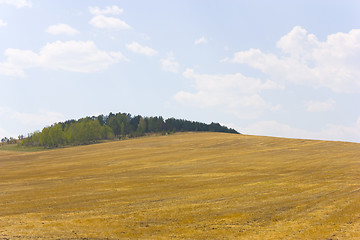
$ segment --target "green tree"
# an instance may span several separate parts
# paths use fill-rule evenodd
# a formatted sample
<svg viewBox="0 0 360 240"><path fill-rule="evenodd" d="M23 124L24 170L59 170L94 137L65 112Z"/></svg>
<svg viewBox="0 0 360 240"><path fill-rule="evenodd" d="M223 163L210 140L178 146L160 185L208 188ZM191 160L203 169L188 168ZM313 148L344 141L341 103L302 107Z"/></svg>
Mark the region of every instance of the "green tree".
<svg viewBox="0 0 360 240"><path fill-rule="evenodd" d="M141 117L140 117L136 132L137 132L138 137L139 136L143 136L144 135L147 128L147 125L145 120Z"/></svg>

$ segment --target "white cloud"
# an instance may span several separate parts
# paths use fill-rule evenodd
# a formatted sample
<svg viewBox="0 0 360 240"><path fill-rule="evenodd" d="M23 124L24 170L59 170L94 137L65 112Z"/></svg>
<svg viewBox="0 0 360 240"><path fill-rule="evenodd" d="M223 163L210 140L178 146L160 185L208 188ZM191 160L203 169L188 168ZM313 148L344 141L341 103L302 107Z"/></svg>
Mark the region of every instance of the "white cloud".
<svg viewBox="0 0 360 240"><path fill-rule="evenodd" d="M148 56L153 56L157 54L157 51L147 46L143 46L136 42L132 42L131 44L127 44L126 47L129 50L136 53L141 54Z"/></svg>
<svg viewBox="0 0 360 240"><path fill-rule="evenodd" d="M15 130L4 129L0 129L0 137L11 136L16 137L20 134L26 134L31 132L35 130L40 130L46 126L50 126L51 124L66 120L63 114L58 112L42 110L41 109L36 112L32 113L26 112L21 112L11 108L7 107L0 107L0 117L3 122L1 123L3 124L7 122L11 122L11 125L17 125L20 127Z"/></svg>
<svg viewBox="0 0 360 240"><path fill-rule="evenodd" d="M118 15L122 13L123 13L123 9L122 9L115 5L111 6L108 6L103 9L101 9L98 7L89 7L89 10L91 14L96 15L108 15L106 14Z"/></svg>
<svg viewBox="0 0 360 240"><path fill-rule="evenodd" d="M360 92L360 82L357 77L360 76L360 68L357 66L360 61L360 29L356 29L352 30L348 33L337 33L328 36L326 41L322 42L317 39L315 35L311 34L307 34L306 30L298 26L293 28L291 32L281 38L277 43L277 47L281 49L282 53L278 55L270 53L264 53L258 49L252 49L235 53L232 61L241 64L246 64L267 74L273 79L288 81L298 84L314 87L324 87L332 89L335 92Z"/></svg>
<svg viewBox="0 0 360 240"><path fill-rule="evenodd" d="M120 52L115 52L111 51L110 53L109 51L110 56L111 56L115 59L123 61L129 61L128 58L127 58Z"/></svg>
<svg viewBox="0 0 360 240"><path fill-rule="evenodd" d="M0 63L0 75L11 76L21 77L25 77L26 76L22 68L11 63L7 62L3 63Z"/></svg>
<svg viewBox="0 0 360 240"><path fill-rule="evenodd" d="M280 123L276 121L261 121L254 123L250 125L245 128L241 128L238 130L242 133L247 134L261 135L268 136L284 137L297 138L309 139L328 140L336 140L345 141L360 142L360 116L355 123L350 126L337 125L333 124L326 124L322 130L318 131L310 131L292 127L286 124Z"/></svg>
<svg viewBox="0 0 360 240"><path fill-rule="evenodd" d="M27 0L0 0L0 4L3 3L13 5L18 8L25 7L32 7L32 5L31 1Z"/></svg>
<svg viewBox="0 0 360 240"><path fill-rule="evenodd" d="M312 112L321 112L328 111L334 109L335 102L333 99L329 99L326 101L312 101L312 100L305 102L307 111Z"/></svg>
<svg viewBox="0 0 360 240"><path fill-rule="evenodd" d="M231 60L227 57L222 59L218 62L222 63L226 63L230 61Z"/></svg>
<svg viewBox="0 0 360 240"><path fill-rule="evenodd" d="M0 128L0 139L4 138L5 137L9 138L9 137L14 135L9 134L9 132L2 128Z"/></svg>
<svg viewBox="0 0 360 240"><path fill-rule="evenodd" d="M120 61L128 60L119 52L106 52L98 49L93 41L82 42L84 41L69 41L65 42L59 41L46 44L38 53L28 50L12 49L10 48L5 51L5 56L7 56L7 61L3 63L0 63L0 74L18 76L24 76L24 69L38 67L54 70L62 70L72 72L79 72L86 73L95 72L107 69L111 65Z"/></svg>
<svg viewBox="0 0 360 240"><path fill-rule="evenodd" d="M200 44L204 44L208 42L206 38L204 36L194 41L195 46L196 45Z"/></svg>
<svg viewBox="0 0 360 240"><path fill-rule="evenodd" d="M186 78L195 80L194 87L196 91L195 93L180 91L174 96L175 100L184 104L201 107L213 107L220 108L221 110L237 116L237 117L251 119L256 118L266 110L277 111L281 106L274 106L270 103L267 102L258 94L264 90L280 88L277 84L271 81L262 82L261 80L253 78L247 77L239 73L223 75L218 75L196 74L193 69L188 69L182 74Z"/></svg>
<svg viewBox="0 0 360 240"><path fill-rule="evenodd" d="M37 113L26 113L14 111L12 111L10 117L15 120L20 122L23 124L27 125L31 125L35 124L43 127L48 126L54 123L64 120L64 115L58 112L46 111L41 110Z"/></svg>
<svg viewBox="0 0 360 240"><path fill-rule="evenodd" d="M175 73L178 73L179 69L179 64L176 60L173 53L171 52L169 53L168 53L166 58L162 59L161 58L161 63L162 69L163 71L167 71Z"/></svg>
<svg viewBox="0 0 360 240"><path fill-rule="evenodd" d="M121 20L117 18L111 17L106 17L103 15L96 15L91 19L89 23L95 27L104 29L108 29L121 30L131 29L131 28L128 24Z"/></svg>
<svg viewBox="0 0 360 240"><path fill-rule="evenodd" d="M4 27L7 26L7 23L0 19L0 27Z"/></svg>
<svg viewBox="0 0 360 240"><path fill-rule="evenodd" d="M294 128L286 124L283 124L276 121L259 121L250 125L245 128L240 128L240 132L245 133L243 134L258 135L270 136L283 137L287 137L306 138L310 138L312 137L306 134L309 133L305 130Z"/></svg>
<svg viewBox="0 0 360 240"><path fill-rule="evenodd" d="M62 34L69 35L74 35L79 34L79 31L66 24L59 24L55 25L52 25L48 27L47 32L54 35L58 35Z"/></svg>

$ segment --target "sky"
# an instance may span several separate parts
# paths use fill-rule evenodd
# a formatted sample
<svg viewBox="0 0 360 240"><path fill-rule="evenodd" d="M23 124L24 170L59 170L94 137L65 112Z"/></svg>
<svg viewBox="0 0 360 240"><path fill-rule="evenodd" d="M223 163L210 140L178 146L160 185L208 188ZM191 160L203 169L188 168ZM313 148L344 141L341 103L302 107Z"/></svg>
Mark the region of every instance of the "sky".
<svg viewBox="0 0 360 240"><path fill-rule="evenodd" d="M0 0L0 138L28 134L59 121L119 112L135 115L172 117L208 123L217 122L235 129L244 134L313 139L360 142L360 1L356 0L310 0L279 1L241 0L206 1L202 0L105 1L85 0Z"/></svg>

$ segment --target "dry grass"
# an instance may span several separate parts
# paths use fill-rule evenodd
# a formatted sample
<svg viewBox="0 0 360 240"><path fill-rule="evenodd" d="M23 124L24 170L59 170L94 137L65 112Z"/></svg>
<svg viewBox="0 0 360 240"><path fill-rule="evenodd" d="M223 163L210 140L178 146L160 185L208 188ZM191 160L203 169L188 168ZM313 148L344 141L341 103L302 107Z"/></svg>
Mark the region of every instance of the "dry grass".
<svg viewBox="0 0 360 240"><path fill-rule="evenodd" d="M151 137L40 152L20 152L0 151L0 239L196 239L360 239L360 144L352 143L300 140L213 133L186 133L166 136Z"/></svg>

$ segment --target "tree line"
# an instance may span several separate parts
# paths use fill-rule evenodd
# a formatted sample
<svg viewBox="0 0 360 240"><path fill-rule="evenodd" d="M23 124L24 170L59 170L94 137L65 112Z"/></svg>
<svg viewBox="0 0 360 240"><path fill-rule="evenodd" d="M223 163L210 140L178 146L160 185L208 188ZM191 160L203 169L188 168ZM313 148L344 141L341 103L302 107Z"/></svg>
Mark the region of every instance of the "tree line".
<svg viewBox="0 0 360 240"><path fill-rule="evenodd" d="M4 137L0 140L2 144L6 143L9 144L13 144L17 142L18 141L14 138L12 137L6 138L8 137ZM20 135L19 138L20 140Z"/></svg>
<svg viewBox="0 0 360 240"><path fill-rule="evenodd" d="M156 117L143 117L140 115L133 116L127 113L111 113L108 115L104 115L82 118L78 120L70 120L63 122L56 123L48 127L43 128L41 132L37 131L22 139L21 144L25 146L42 146L46 148L52 148L67 145L78 145L89 144L108 139L135 137L143 136L147 134L155 133L168 134L168 133L194 131L217 132L234 133L238 133L236 130L223 126L218 123L214 123L208 124L180 119L171 118L164 120L162 116Z"/></svg>

